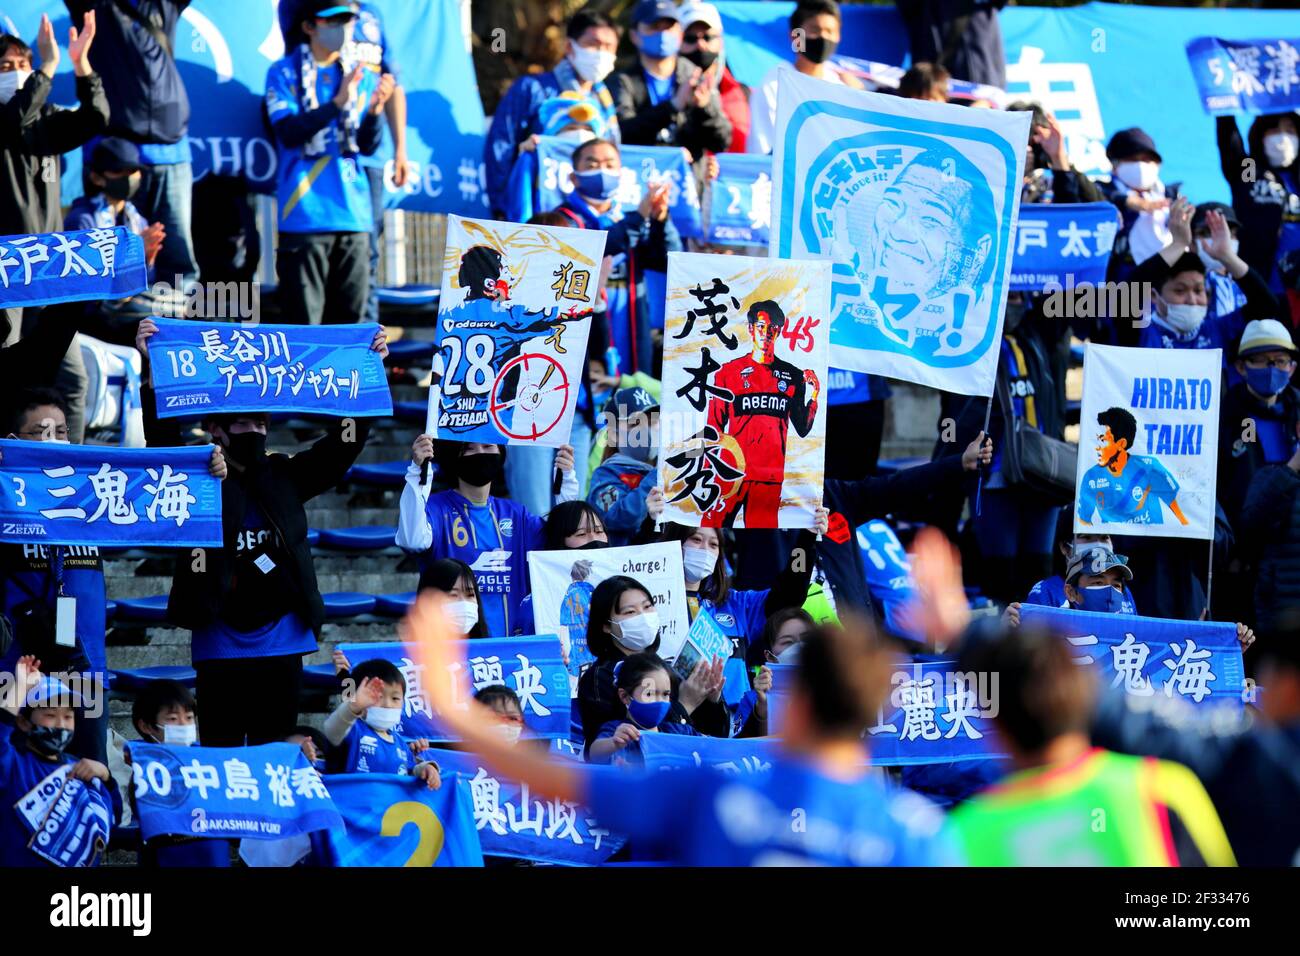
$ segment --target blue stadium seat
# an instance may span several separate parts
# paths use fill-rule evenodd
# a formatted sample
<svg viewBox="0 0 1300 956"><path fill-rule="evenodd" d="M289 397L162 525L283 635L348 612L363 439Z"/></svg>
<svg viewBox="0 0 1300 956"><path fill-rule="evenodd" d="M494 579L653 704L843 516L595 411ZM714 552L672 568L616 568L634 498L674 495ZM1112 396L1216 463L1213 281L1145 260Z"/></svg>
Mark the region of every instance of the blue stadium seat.
<svg viewBox="0 0 1300 956"><path fill-rule="evenodd" d="M376 595L375 613L395 617L404 616L416 597L415 591L396 594Z"/></svg>
<svg viewBox="0 0 1300 956"><path fill-rule="evenodd" d="M374 610L376 601L374 596L355 592L332 592L322 595L327 618L334 619L349 617L370 613Z"/></svg>
<svg viewBox="0 0 1300 956"><path fill-rule="evenodd" d="M379 287L377 295L380 304L412 311L436 308L440 297L440 287L431 285L412 284L398 287Z"/></svg>
<svg viewBox="0 0 1300 956"><path fill-rule="evenodd" d="M400 401L394 403L394 417L401 421L423 423L427 420L428 401Z"/></svg>
<svg viewBox="0 0 1300 956"><path fill-rule="evenodd" d="M314 547L319 543L321 535L320 531L316 529L309 529L306 538L307 543L310 547Z"/></svg>
<svg viewBox="0 0 1300 956"><path fill-rule="evenodd" d="M1071 343L1071 366L1083 366L1086 343Z"/></svg>
<svg viewBox="0 0 1300 956"><path fill-rule="evenodd" d="M334 666L331 662L326 664L310 665L304 667L302 681L304 689L322 691L332 691L338 687L338 680Z"/></svg>
<svg viewBox="0 0 1300 956"><path fill-rule="evenodd" d="M153 682L160 680L175 680L192 689L196 682L196 673L192 667L179 665L161 665L134 669L115 670L111 672L110 686L115 692L131 694L137 693Z"/></svg>
<svg viewBox="0 0 1300 956"><path fill-rule="evenodd" d="M396 526L360 526L349 528L322 530L319 535L320 545L327 548L356 551L377 550L395 546Z"/></svg>
<svg viewBox="0 0 1300 956"><path fill-rule="evenodd" d="M106 622L111 622L117 610L117 602L113 600L106 600L105 611Z"/></svg>
<svg viewBox="0 0 1300 956"><path fill-rule="evenodd" d="M160 622L166 619L168 599L168 595L163 594L140 598L125 598L118 601L115 613L120 620L143 622Z"/></svg>
<svg viewBox="0 0 1300 956"><path fill-rule="evenodd" d="M347 478L355 482L383 487L400 487L404 482L406 471L409 461L404 459L400 461L354 465L347 473Z"/></svg>
<svg viewBox="0 0 1300 956"><path fill-rule="evenodd" d="M425 361L432 358L435 349L433 341L412 340L404 339L389 343L389 352L386 361L395 364L404 365L414 362Z"/></svg>

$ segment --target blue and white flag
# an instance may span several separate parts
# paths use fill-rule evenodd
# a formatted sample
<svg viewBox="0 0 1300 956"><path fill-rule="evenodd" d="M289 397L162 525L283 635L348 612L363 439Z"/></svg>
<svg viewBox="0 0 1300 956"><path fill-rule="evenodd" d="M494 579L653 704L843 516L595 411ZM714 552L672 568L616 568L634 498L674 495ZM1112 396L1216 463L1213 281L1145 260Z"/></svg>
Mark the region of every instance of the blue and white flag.
<svg viewBox="0 0 1300 956"><path fill-rule="evenodd" d="M165 448L125 448L0 439L0 542L49 545L99 545L115 547L219 547L223 544L220 481L209 474L212 446Z"/></svg>
<svg viewBox="0 0 1300 956"><path fill-rule="evenodd" d="M241 325L190 320L155 320L159 330L148 340L158 418L271 411L348 417L392 415L392 401L382 357L370 347L379 326L372 323L349 325Z"/></svg>
<svg viewBox="0 0 1300 956"><path fill-rule="evenodd" d="M476 754L432 749L424 755L439 764L444 787L450 779L461 778L469 789L473 819L484 855L510 857L562 865L600 865L625 844L625 838L602 827L587 808L575 803L551 799L535 799L526 785L499 777L488 770Z"/></svg>
<svg viewBox="0 0 1300 956"><path fill-rule="evenodd" d="M646 771L673 770L706 766L723 772L736 773L759 773L770 769L780 752L780 741L768 738L720 738L664 733L643 733L639 745Z"/></svg>
<svg viewBox="0 0 1300 956"><path fill-rule="evenodd" d="M568 442L585 365L586 346L597 297L606 239L604 231L495 222L450 216L448 220L434 365L426 428L435 438L472 442L558 446Z"/></svg>
<svg viewBox="0 0 1300 956"><path fill-rule="evenodd" d="M64 763L42 780L14 805L15 811L34 835L30 845L32 851L57 867L81 867L93 865L108 843L112 822L112 801L102 781L95 779L88 784L70 776L71 763Z"/></svg>
<svg viewBox="0 0 1300 956"><path fill-rule="evenodd" d="M550 635L479 639L465 642L461 652L466 654L470 680L475 692L492 685L506 685L518 695L527 729L535 737L568 738L570 729L571 700L568 673L563 661L559 639ZM340 649L354 667L368 659L383 659L397 666L406 680L406 694L402 719L395 729L405 737L444 741L459 739L442 726L423 689L424 669L408 646L401 643L340 644Z"/></svg>
<svg viewBox="0 0 1300 956"><path fill-rule="evenodd" d="M952 661L920 661L898 665L891 677L891 692L864 735L872 764L880 766L910 766L1005 757L992 735L997 703L997 676L956 673ZM769 665L773 672L773 690L769 697L769 733L780 733L782 713L794 665Z"/></svg>
<svg viewBox="0 0 1300 956"><path fill-rule="evenodd" d="M1021 606L1021 626L1037 624L1066 635L1077 663L1095 668L1101 680L1113 687L1122 687L1128 696L1181 698L1195 705L1242 707L1246 688L1242 654L1234 623L1174 620L1026 605Z"/></svg>
<svg viewBox="0 0 1300 956"><path fill-rule="evenodd" d="M780 73L773 168L775 221L770 255L781 259L818 258L832 260L830 360L835 367L878 374L966 395L991 395L994 386L1011 263L1011 242L1019 207L1030 114L931 103L834 86L790 70Z"/></svg>
<svg viewBox="0 0 1300 956"><path fill-rule="evenodd" d="M1105 202L1079 204L1035 204L1022 207L1014 238L1015 242L1009 288L1016 291L1047 292L1089 284L1099 286L1105 281L1106 271L1119 222L1115 205Z"/></svg>
<svg viewBox="0 0 1300 956"><path fill-rule="evenodd" d="M1204 109L1211 115L1229 114L1241 112L1268 114L1290 112L1300 107L1300 38L1239 41L1210 37L1198 37L1186 43L1187 56Z"/></svg>
<svg viewBox="0 0 1300 956"><path fill-rule="evenodd" d="M275 840L343 825L323 779L298 746L286 742L236 748L180 747L132 742L128 744L133 777L135 804L144 840L166 835Z"/></svg>
<svg viewBox="0 0 1300 956"><path fill-rule="evenodd" d="M148 282L143 241L124 226L83 231L9 236L0 237L0 303L7 308L28 307L87 300L117 300L143 292Z"/></svg>
<svg viewBox="0 0 1300 956"><path fill-rule="evenodd" d="M1080 533L1213 539L1215 526L1222 354L1220 349L1166 349L1126 348L1088 343L1085 354L1076 483L1074 531Z"/></svg>
<svg viewBox="0 0 1300 956"><path fill-rule="evenodd" d="M772 174L772 160L770 156L733 153L717 154L719 176L705 187L708 198L706 241L714 244L734 246L764 246L768 244L771 225Z"/></svg>
<svg viewBox="0 0 1300 956"><path fill-rule="evenodd" d="M679 147L630 145L624 144L620 149L622 168L620 186L615 198L625 212L636 210L648 185L668 183L669 215L682 237L699 238L702 234L700 203L688 152ZM539 171L536 193L536 211L551 210L560 205L572 190L570 157L578 144L571 140L541 136L537 148Z"/></svg>
<svg viewBox="0 0 1300 956"><path fill-rule="evenodd" d="M325 831L313 845L318 863L325 866L412 867L480 867L484 862L471 811L468 783L456 778L445 779L439 789L430 791L424 782L408 776L367 773L330 775L326 779L344 826Z"/></svg>

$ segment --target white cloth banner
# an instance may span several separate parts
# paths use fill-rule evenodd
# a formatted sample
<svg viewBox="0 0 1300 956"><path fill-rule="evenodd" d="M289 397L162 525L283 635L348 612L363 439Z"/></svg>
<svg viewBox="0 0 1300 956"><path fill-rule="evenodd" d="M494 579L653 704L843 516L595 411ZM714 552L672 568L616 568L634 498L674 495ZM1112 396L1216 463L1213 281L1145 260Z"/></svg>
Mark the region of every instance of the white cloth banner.
<svg viewBox="0 0 1300 956"><path fill-rule="evenodd" d="M682 646L689 628L681 545L675 541L642 546L560 551L536 551L528 553L528 561L535 629L538 634L557 634L569 653L571 673L592 659L586 643L586 630L591 592L607 578L618 574L631 577L647 588L654 601L661 625L661 644L657 652L664 659L673 659Z"/></svg>
<svg viewBox="0 0 1300 956"><path fill-rule="evenodd" d="M1131 348L1088 344L1085 355L1074 528L1076 532L1209 539L1214 535L1222 350L1192 350Z"/></svg>
<svg viewBox="0 0 1300 956"><path fill-rule="evenodd" d="M933 103L850 89L782 70L778 89L777 136L774 148L773 237L768 251L775 258L830 258L834 264L831 292L831 365L906 380L960 394L991 395L994 385L1031 114Z"/></svg>
<svg viewBox="0 0 1300 956"><path fill-rule="evenodd" d="M765 528L813 528L823 488L826 420L824 389L827 382L830 263L669 252L659 459L660 484L667 498L662 519L691 526Z"/></svg>
<svg viewBox="0 0 1300 956"><path fill-rule="evenodd" d="M452 214L448 221L435 356L427 430L436 437L469 442L558 446L568 441L583 369L592 314L597 296L606 236L604 231L534 226L463 218Z"/></svg>

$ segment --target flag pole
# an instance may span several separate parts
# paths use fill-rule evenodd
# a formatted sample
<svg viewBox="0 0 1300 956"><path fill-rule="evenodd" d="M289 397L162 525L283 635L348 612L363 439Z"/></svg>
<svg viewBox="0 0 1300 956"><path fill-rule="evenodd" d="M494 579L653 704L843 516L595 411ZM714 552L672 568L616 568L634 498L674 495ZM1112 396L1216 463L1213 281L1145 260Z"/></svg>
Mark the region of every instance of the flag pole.
<svg viewBox="0 0 1300 956"><path fill-rule="evenodd" d="M1205 621L1210 619L1211 597L1213 573L1214 539L1212 536L1209 541L1209 552L1207 564L1206 599L1205 612Z"/></svg>
<svg viewBox="0 0 1300 956"><path fill-rule="evenodd" d="M978 475L974 506L974 514L977 518L981 512L981 498L984 473L984 465L978 462L977 457ZM993 396L991 393L987 401L982 433L987 439L993 401Z"/></svg>

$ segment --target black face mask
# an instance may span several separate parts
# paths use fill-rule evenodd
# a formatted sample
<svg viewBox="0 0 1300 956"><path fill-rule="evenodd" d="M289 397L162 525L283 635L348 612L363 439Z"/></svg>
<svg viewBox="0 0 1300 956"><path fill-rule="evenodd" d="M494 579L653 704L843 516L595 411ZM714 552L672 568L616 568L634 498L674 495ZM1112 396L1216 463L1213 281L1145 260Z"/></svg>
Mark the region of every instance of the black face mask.
<svg viewBox="0 0 1300 956"><path fill-rule="evenodd" d="M261 462L265 457L266 452L267 436L257 432L246 432L233 435L228 435L226 448L231 458L240 465L246 468L251 467Z"/></svg>
<svg viewBox="0 0 1300 956"><path fill-rule="evenodd" d="M141 178L140 173L133 173L125 177L107 178L103 190L106 196L116 201L124 201L130 199L136 192L140 184Z"/></svg>
<svg viewBox="0 0 1300 956"><path fill-rule="evenodd" d="M802 54L810 61L818 64L826 62L835 52L839 43L822 37L807 37L804 42L805 48Z"/></svg>
<svg viewBox="0 0 1300 956"><path fill-rule="evenodd" d="M494 453L477 453L463 456L457 461L456 469L458 477L469 485L475 487L483 487L489 485L500 476L502 468L502 458L500 454Z"/></svg>
<svg viewBox="0 0 1300 956"><path fill-rule="evenodd" d="M576 549L577 550L583 550L604 549L609 546L607 541L596 540L592 540Z"/></svg>
<svg viewBox="0 0 1300 956"><path fill-rule="evenodd" d="M54 758L62 755L71 742L73 734L72 730L65 728L57 728L38 726L34 726L26 735L33 750L44 756Z"/></svg>
<svg viewBox="0 0 1300 956"><path fill-rule="evenodd" d="M716 61L718 57L717 52L706 50L702 48L699 48L682 54L687 60L694 64L702 70L708 70Z"/></svg>

